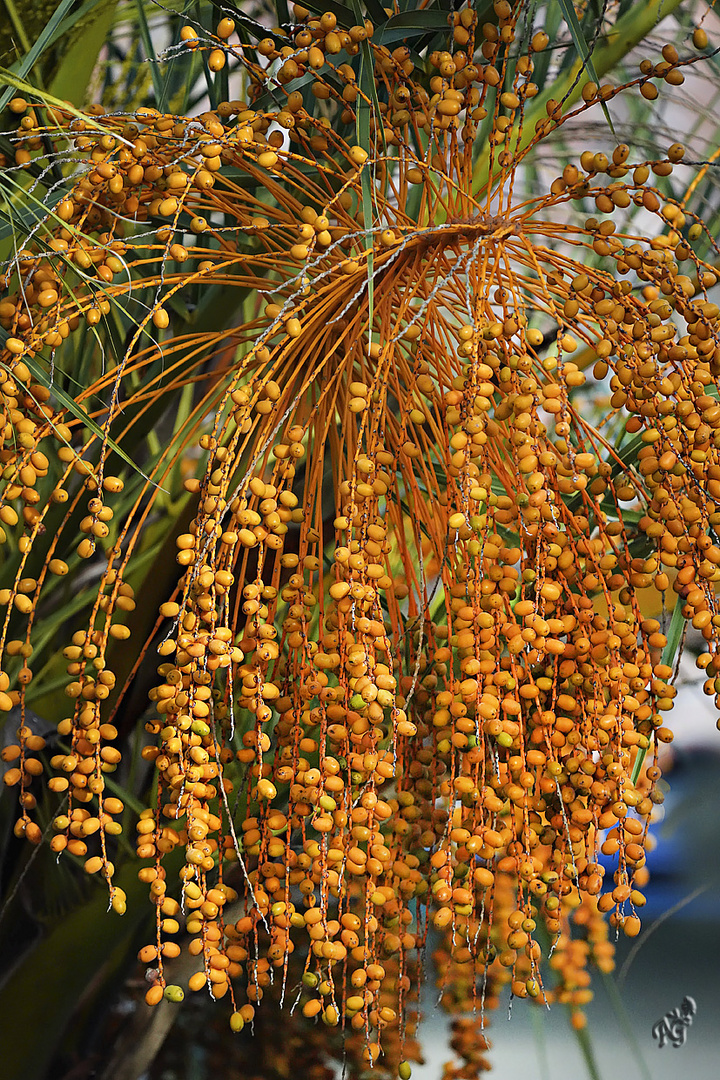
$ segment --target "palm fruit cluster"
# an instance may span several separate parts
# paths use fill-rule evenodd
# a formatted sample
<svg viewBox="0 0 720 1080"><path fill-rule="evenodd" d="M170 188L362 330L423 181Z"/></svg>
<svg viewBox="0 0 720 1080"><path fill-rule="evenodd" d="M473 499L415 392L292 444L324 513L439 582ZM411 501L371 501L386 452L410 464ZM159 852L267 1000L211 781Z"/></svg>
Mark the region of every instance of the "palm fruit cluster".
<svg viewBox="0 0 720 1080"><path fill-rule="evenodd" d="M532 71L549 43L529 4L495 0L493 18L481 26L471 5L451 15L446 48L424 58L376 39L372 22L345 27L296 5L292 24L252 42L225 17L213 33L187 26L174 52L203 52L213 72L230 63L246 73L247 94L191 118L147 107L126 115L13 101L17 169L52 160L65 170L67 190L6 269L2 301L2 535L11 582L2 592L0 710L24 709L48 583L64 575L95 575L96 600L82 625L68 623L66 713L49 745L22 721L4 779L20 793L16 835L41 842L36 810L41 773L59 800L50 845L105 878L114 910L126 908L112 865L127 810L107 786L132 738L114 723L140 672L150 672L149 701L138 722L156 793L135 823L140 873L156 912L156 936L139 954L152 970L148 1004L183 995L165 976L165 965L185 948L198 962L188 987L223 1000L235 1031L251 1019L271 984L285 984L292 953L302 960L299 1009L361 1041L364 1063L381 1066L385 1046L403 1047L403 1018L419 957L436 950L445 1004L455 1013L494 1004L502 987L541 1003L558 999L579 1012L590 996L588 965L612 968L610 927L639 932L650 816L661 798L658 747L672 739L673 673L666 632L644 599L667 594L707 642L699 661L712 696L720 670L716 585L720 577L720 342L715 269L695 253L698 241L718 247L689 209L661 186L685 154L679 143L650 161L625 146L585 151L542 191L527 188L522 163L566 123L597 115L617 97L680 85L708 42L703 30L682 54L669 44L624 86L598 85L581 72L563 101L539 98ZM181 456L190 513L175 537L177 572L158 610L153 638L134 640L132 570L175 458L160 447L132 503L115 512L134 473L122 455L146 407L193 392ZM69 338L88 334L126 303L135 328L93 383L67 400L48 379ZM233 316L212 335L173 331L184 290L199 284L220 289ZM588 420L587 393L606 386L609 416L603 425ZM482 1056L459 1020L455 1039L477 1072ZM631 207L642 208L644 236L615 225ZM578 224L570 210L590 206L595 214Z"/></svg>

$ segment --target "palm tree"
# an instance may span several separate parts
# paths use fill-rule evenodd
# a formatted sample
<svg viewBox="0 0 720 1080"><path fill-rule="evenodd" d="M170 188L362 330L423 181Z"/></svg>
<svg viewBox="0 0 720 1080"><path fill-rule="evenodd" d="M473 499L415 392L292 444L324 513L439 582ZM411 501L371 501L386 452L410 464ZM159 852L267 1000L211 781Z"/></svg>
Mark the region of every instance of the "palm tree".
<svg viewBox="0 0 720 1080"><path fill-rule="evenodd" d="M22 1032L42 1012L43 1043L21 1040L5 1061L10 1076L158 1074L174 1055L164 1037L180 1015L187 1047L201 1024L207 1057L240 1053L245 1075L285 1076L290 1052L319 1077L333 1060L406 1078L416 1057L416 1000L430 945L462 1064L446 1075L473 1077L488 1065L481 1028L499 994L565 1004L591 1063L582 1010L591 995L588 969L613 970L611 926L634 938L641 928L648 820L661 797L659 749L672 739L673 667L688 622L703 635L707 693L716 694L720 415L715 198L708 122L699 116L684 146L671 138L687 88L716 93L703 6L670 1L538 8L528 3L296 5L196 5L191 19L168 6L63 3L38 27L20 4L6 5L19 55L5 71L4 291L0 306L3 426L1 703L6 735L2 813L5 952L14 968L0 992L4 1022ZM75 45L94 36L105 44L80 96L68 99ZM239 1031L269 1024L286 1007L287 1047ZM133 1012L131 1035L118 1031L122 1012ZM146 968L143 1005L135 954ZM609 881L600 854L616 858ZM665 625L665 596L678 601Z"/></svg>

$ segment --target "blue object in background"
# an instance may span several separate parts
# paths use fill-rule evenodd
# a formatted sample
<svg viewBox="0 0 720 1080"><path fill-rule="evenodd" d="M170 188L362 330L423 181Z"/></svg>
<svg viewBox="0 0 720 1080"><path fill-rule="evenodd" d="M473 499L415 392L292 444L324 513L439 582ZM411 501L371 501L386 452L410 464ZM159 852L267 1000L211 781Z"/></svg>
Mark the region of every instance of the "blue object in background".
<svg viewBox="0 0 720 1080"><path fill-rule="evenodd" d="M647 904L638 912L646 929L652 922L687 899L682 909L683 919L707 921L720 919L720 830L717 823L720 819L720 755L706 750L686 750L676 754L673 767L661 780L665 795L663 819L650 827L656 847L646 855L650 881L641 890L647 897ZM606 870L606 889L616 867L615 859L601 854L599 860ZM697 896L689 900L693 893L701 889Z"/></svg>

